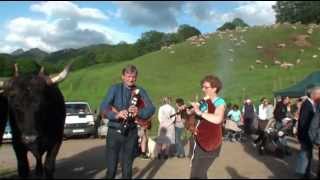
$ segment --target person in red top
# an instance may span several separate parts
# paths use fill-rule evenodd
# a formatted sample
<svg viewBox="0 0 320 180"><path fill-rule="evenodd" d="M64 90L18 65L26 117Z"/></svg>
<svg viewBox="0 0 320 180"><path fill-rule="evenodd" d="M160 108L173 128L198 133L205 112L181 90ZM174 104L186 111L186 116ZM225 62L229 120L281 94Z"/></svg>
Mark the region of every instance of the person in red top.
<svg viewBox="0 0 320 180"><path fill-rule="evenodd" d="M222 141L222 125L224 117L226 104L224 100L220 97L217 96L222 87L222 83L218 77L211 75L206 75L201 82L202 90L205 96L204 100L206 103L201 103L192 102L192 110L188 110L188 114L194 112L198 120L196 125L196 129L194 133L195 144L194 147L192 159L191 173L190 178L193 179L202 179L207 178L207 171L214 161L219 155L221 149Z"/></svg>

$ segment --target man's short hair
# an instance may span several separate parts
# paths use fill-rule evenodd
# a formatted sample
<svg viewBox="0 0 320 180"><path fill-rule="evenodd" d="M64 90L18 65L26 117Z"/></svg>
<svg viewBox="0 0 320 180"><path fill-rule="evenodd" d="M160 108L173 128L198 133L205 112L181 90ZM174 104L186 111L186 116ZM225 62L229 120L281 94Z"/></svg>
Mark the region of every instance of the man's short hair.
<svg viewBox="0 0 320 180"><path fill-rule="evenodd" d="M314 86L312 83L310 86L309 84L306 88L306 95L310 98L312 90L314 87Z"/></svg>
<svg viewBox="0 0 320 180"><path fill-rule="evenodd" d="M260 100L261 104L262 103L266 100L268 99L266 97L262 97Z"/></svg>
<svg viewBox="0 0 320 180"><path fill-rule="evenodd" d="M135 73L133 74L138 75L138 68L137 70L136 66L129 64L131 65L128 65L122 69L122 75L125 75L125 73L129 73L131 74Z"/></svg>
<svg viewBox="0 0 320 180"><path fill-rule="evenodd" d="M232 108L238 110L239 108L240 107L236 104L235 104L231 107L234 107Z"/></svg>
<svg viewBox="0 0 320 180"><path fill-rule="evenodd" d="M176 101L176 103L180 106L184 105L184 100L181 98L177 98Z"/></svg>
<svg viewBox="0 0 320 180"><path fill-rule="evenodd" d="M163 104L171 104L171 97L167 96L163 97L163 101L162 99Z"/></svg>
<svg viewBox="0 0 320 180"><path fill-rule="evenodd" d="M318 90L320 90L320 86L318 85L313 86L310 90L309 88L310 93L309 91L310 95L310 96L308 96L309 98L311 95L311 94Z"/></svg>

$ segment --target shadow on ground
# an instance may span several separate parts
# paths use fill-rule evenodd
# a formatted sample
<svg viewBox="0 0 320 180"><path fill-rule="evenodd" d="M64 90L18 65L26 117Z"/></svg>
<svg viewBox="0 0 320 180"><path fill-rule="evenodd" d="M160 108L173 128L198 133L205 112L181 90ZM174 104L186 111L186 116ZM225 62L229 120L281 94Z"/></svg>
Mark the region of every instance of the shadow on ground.
<svg viewBox="0 0 320 180"><path fill-rule="evenodd" d="M271 154L267 154L261 155L259 154L257 149L252 145L251 141L248 141L242 144L243 146L244 151L249 155L261 162L271 171L273 175L267 178L275 179L273 178L282 178L280 179L287 178L291 179L293 178L297 178L295 174L295 170L296 162L299 151L299 149L292 146L292 143L295 147L299 147L298 142L295 138L290 138L288 142L291 144L289 149L292 155L288 156L284 156L283 158L276 157L275 155ZM314 154L312 165L312 173L315 177L317 170L318 163L315 151ZM241 175L237 174L235 170L230 169L227 171L232 173L236 176L242 177Z"/></svg>

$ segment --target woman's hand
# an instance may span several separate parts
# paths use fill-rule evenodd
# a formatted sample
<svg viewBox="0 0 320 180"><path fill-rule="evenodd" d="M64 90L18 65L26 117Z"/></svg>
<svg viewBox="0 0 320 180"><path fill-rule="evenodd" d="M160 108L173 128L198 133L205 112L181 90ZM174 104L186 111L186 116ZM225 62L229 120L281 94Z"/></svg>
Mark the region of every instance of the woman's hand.
<svg viewBox="0 0 320 180"><path fill-rule="evenodd" d="M194 113L194 109L192 108L185 108L187 114L190 115Z"/></svg>
<svg viewBox="0 0 320 180"><path fill-rule="evenodd" d="M191 104L193 107L194 112L198 115L201 115L202 113L199 108L200 104L196 102L192 102Z"/></svg>

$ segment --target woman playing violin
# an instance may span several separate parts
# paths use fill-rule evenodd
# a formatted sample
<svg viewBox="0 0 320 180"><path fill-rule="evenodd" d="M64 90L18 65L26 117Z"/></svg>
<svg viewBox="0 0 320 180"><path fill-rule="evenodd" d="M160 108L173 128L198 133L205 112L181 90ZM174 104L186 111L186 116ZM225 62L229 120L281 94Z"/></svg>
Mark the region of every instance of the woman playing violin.
<svg viewBox="0 0 320 180"><path fill-rule="evenodd" d="M195 127L188 128L191 129L194 136L195 143L194 143L192 159L191 160L192 165L190 178L192 179L207 178L207 171L214 161L219 155L221 149L222 139L222 125L224 117L226 103L218 94L222 87L222 83L218 77L211 75L206 75L201 82L202 90L205 96L205 98L198 103L194 102L191 103L193 109L187 109L188 118L186 123L190 123L190 121L194 121Z"/></svg>

